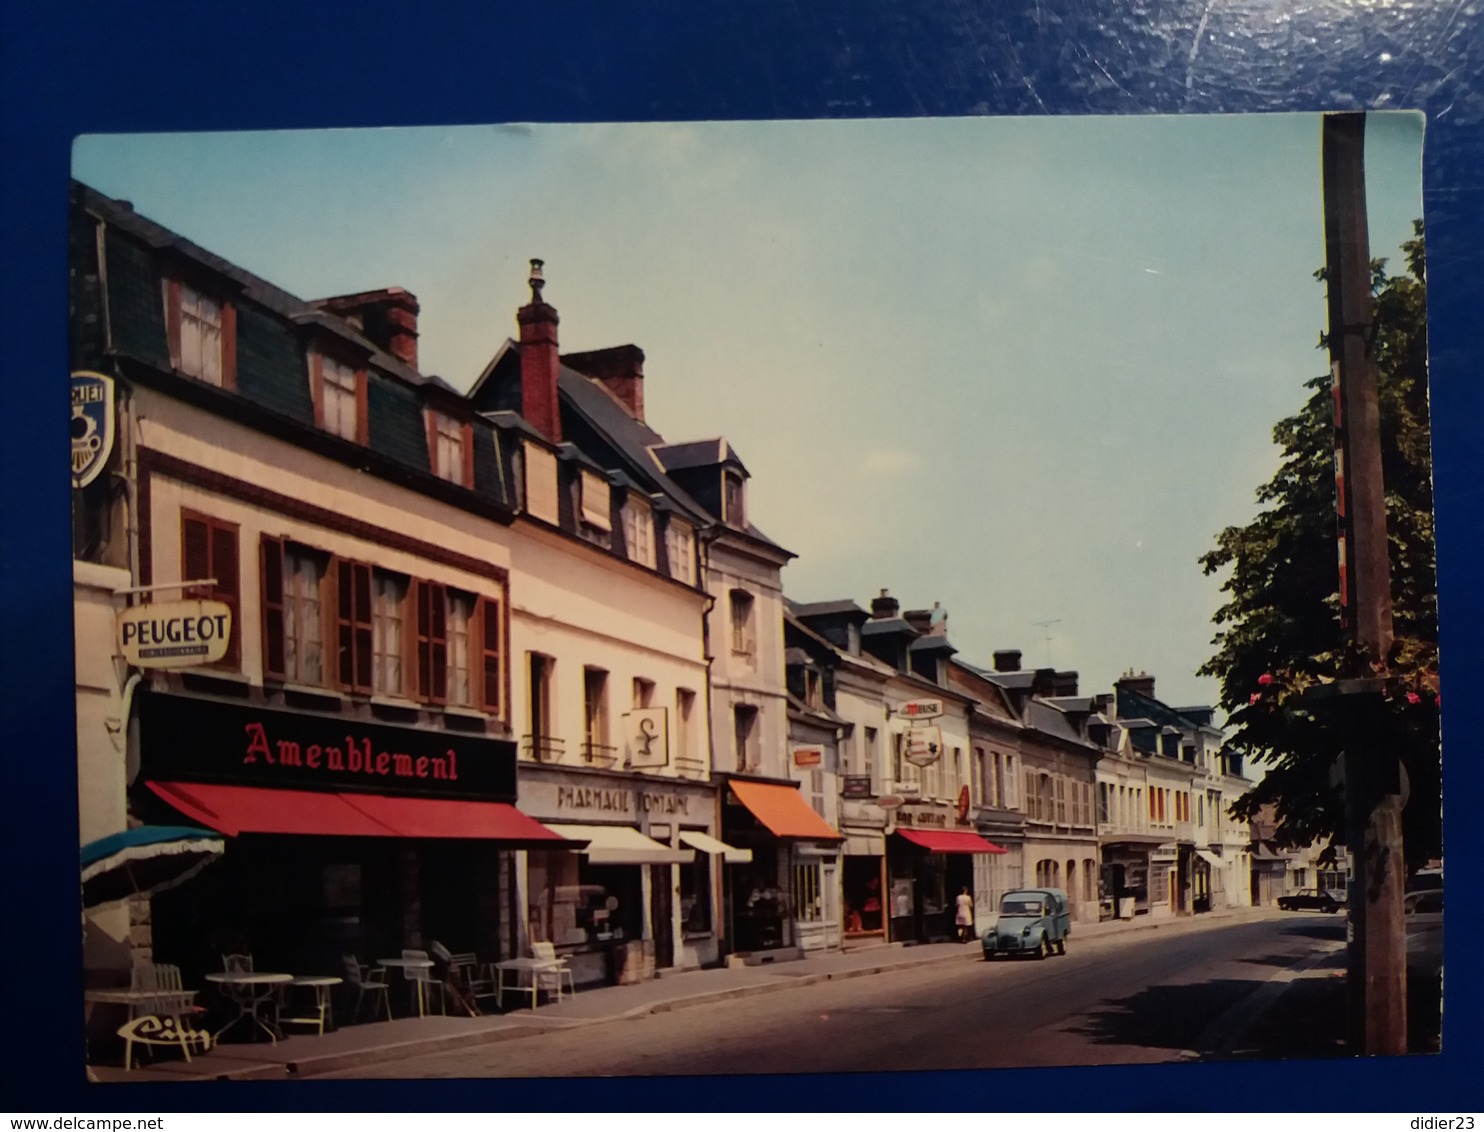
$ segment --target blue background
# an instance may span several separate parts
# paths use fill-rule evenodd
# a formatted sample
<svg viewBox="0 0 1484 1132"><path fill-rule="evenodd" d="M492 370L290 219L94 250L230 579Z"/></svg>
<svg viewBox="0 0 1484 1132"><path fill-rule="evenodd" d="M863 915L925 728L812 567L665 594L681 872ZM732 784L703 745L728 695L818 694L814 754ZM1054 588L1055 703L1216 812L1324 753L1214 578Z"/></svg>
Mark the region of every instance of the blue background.
<svg viewBox="0 0 1484 1132"><path fill-rule="evenodd" d="M158 2L67 1L46 6L11 4L0 13L0 212L5 248L0 399L0 671L6 885L3 909L4 1107L19 1111L522 1109L998 1109L1040 1096L1072 1109L1478 1110L1482 981L1462 926L1481 921L1480 838L1469 836L1481 801L1481 774L1466 713L1480 676L1480 598L1474 565L1483 517L1478 359L1484 358L1480 16L1464 3L1392 7L1257 0L1216 5L1186 0L889 3L885 0L764 0L743 6L672 2L517 7L458 3ZM140 1085L84 1088L81 1075L70 576L66 450L66 192L72 136L87 132L438 124L507 121L650 120L1007 114L1188 113L1401 108L1426 112L1425 185L1444 683L1444 743L1452 907L1443 1055L1429 1058L824 1077L641 1079L570 1082L246 1083L185 1089Z"/></svg>

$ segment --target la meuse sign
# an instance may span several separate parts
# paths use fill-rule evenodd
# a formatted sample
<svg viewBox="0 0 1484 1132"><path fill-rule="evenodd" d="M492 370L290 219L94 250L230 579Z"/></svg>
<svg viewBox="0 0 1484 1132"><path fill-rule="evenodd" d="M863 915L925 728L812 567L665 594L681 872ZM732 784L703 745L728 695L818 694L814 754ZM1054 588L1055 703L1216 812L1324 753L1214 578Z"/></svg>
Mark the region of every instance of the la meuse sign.
<svg viewBox="0 0 1484 1132"><path fill-rule="evenodd" d="M149 777L300 789L354 790L393 795L413 795L512 802L516 799L515 743L449 731L397 726L339 717L154 692L139 697L141 769Z"/></svg>

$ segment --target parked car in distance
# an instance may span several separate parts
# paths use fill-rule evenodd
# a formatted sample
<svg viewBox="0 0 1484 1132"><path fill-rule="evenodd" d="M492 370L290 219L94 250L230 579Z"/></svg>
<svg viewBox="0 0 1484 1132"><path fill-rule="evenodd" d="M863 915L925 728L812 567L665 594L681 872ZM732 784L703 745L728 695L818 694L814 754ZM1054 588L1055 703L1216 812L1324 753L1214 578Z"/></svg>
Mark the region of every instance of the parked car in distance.
<svg viewBox="0 0 1484 1132"><path fill-rule="evenodd" d="M1441 970L1443 959L1443 889L1436 888L1407 892L1403 898L1404 926L1408 975L1436 974Z"/></svg>
<svg viewBox="0 0 1484 1132"><path fill-rule="evenodd" d="M1278 896L1277 903L1279 908L1285 910L1305 910L1309 909L1332 913L1345 906L1346 898L1344 893L1338 890L1302 889L1296 892Z"/></svg>
<svg viewBox="0 0 1484 1132"><path fill-rule="evenodd" d="M1043 960L1054 951L1064 955L1066 951L1066 940L1072 930L1068 897L1063 890L1054 888L1032 888L1011 891L1002 898L996 922L981 935L984 958L988 960L1004 955L1026 954Z"/></svg>

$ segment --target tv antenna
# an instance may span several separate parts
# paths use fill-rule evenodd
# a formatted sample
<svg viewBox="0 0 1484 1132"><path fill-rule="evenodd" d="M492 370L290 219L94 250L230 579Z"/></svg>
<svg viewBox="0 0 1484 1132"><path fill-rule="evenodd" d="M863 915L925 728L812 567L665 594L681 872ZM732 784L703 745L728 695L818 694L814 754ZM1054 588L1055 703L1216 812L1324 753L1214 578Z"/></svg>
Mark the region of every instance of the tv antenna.
<svg viewBox="0 0 1484 1132"><path fill-rule="evenodd" d="M1052 638L1050 631L1050 626L1059 623L1061 619L1058 618L1034 622L1033 625L1044 630L1044 639L1046 647L1046 662L1048 667L1052 666L1050 645Z"/></svg>

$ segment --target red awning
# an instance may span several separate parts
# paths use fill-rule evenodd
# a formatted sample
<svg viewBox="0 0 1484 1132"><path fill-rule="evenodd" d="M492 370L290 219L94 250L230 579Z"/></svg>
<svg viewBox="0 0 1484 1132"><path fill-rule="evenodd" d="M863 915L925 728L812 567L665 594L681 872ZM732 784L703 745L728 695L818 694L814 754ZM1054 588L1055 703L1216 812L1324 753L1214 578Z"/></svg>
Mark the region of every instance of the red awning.
<svg viewBox="0 0 1484 1132"><path fill-rule="evenodd" d="M232 785L148 781L148 787L182 813L203 824L231 836L248 833L475 839L554 848L576 845L505 803L291 790Z"/></svg>
<svg viewBox="0 0 1484 1132"><path fill-rule="evenodd" d="M938 831L898 829L897 833L905 839L931 852L964 854L983 853L1006 853L1006 849L990 842L974 833L962 831Z"/></svg>
<svg viewBox="0 0 1484 1132"><path fill-rule="evenodd" d="M759 822L777 837L819 841L842 841L842 836L812 809L796 787L732 779L729 784L734 794Z"/></svg>

